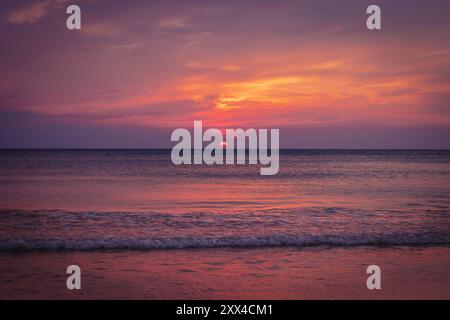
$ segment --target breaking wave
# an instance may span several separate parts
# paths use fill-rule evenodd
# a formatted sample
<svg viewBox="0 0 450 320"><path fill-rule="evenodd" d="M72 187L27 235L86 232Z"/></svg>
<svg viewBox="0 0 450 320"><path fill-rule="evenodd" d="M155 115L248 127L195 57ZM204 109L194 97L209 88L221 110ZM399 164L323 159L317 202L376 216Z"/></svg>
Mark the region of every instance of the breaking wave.
<svg viewBox="0 0 450 320"><path fill-rule="evenodd" d="M136 238L114 238L92 239L13 239L0 241L0 251L54 251L58 250L79 251L118 250L143 250L176 249L213 248L290 247L301 247L324 246L335 247L374 246L418 246L441 245L450 245L450 235L435 236L423 235L410 235L380 236L371 237L367 236L289 236L285 235L263 236L257 236L253 237L247 236L213 237L193 238L193 237L159 238L140 239Z"/></svg>

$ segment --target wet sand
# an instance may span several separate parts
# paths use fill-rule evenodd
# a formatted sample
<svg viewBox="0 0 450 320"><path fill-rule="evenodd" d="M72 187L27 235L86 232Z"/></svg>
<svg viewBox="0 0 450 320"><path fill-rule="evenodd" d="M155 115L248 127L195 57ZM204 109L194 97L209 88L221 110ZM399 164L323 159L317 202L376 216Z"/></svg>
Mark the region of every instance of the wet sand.
<svg viewBox="0 0 450 320"><path fill-rule="evenodd" d="M320 247L302 248L224 248L181 250L126 251L96 252L0 252L0 299L7 299L450 299L450 246L438 247L387 247L383 248L369 247L339 248ZM80 265L82 272L82 290L66 290L66 267L71 264ZM366 267L372 264L380 265L382 272L382 290L371 290L366 289Z"/></svg>

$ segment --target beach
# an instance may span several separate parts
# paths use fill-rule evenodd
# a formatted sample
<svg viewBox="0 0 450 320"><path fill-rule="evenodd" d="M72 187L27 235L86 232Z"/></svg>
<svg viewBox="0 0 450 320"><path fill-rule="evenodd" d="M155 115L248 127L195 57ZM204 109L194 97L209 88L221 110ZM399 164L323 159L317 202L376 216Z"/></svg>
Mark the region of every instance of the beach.
<svg viewBox="0 0 450 320"><path fill-rule="evenodd" d="M10 150L0 152L0 276L0 299L85 299L387 299L449 299L450 241L449 193L450 151L316 150L282 150L280 156L280 173L272 177L261 177L256 166L173 166L168 150ZM66 289L66 267L76 264L81 268L82 290ZM369 265L377 265L381 267L382 290L368 290L366 269Z"/></svg>
<svg viewBox="0 0 450 320"><path fill-rule="evenodd" d="M201 299L408 299L449 299L450 246L440 247L415 247L377 248L368 247L348 248L287 248L207 249L139 251L93 252L44 252L0 254L1 284L2 299ZM82 267L82 290L67 290L65 269L73 263ZM366 266L376 263L382 270L382 290L368 290L366 286Z"/></svg>

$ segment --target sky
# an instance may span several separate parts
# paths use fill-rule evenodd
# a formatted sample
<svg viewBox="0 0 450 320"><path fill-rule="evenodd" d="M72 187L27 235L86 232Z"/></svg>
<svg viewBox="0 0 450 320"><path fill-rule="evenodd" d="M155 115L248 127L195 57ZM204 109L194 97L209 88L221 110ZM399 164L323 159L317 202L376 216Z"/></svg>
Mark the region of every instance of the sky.
<svg viewBox="0 0 450 320"><path fill-rule="evenodd" d="M205 127L224 128L279 128L282 148L450 148L450 0L428 0L365 1L361 0L151 0L80 0L75 3L81 7L81 30L67 30L66 25L66 7L73 3L66 0L44 0L38 1L2 0L0 4L0 148L171 148L170 133L175 128L192 128L194 120L202 120ZM382 30L366 29L366 7L375 3L382 8Z"/></svg>

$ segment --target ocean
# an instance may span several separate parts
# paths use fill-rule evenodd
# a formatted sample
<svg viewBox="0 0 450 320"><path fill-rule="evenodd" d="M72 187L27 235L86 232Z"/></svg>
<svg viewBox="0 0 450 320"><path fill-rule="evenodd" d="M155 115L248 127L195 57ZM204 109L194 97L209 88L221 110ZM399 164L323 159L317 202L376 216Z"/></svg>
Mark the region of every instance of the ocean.
<svg viewBox="0 0 450 320"><path fill-rule="evenodd" d="M170 150L1 150L0 158L0 298L138 298L161 299L248 298L252 299L367 298L450 298L450 151L388 150L280 150L280 172L274 176L260 176L259 165L173 165L170 158ZM83 289L77 292L67 290L65 268L70 264L78 264L83 271ZM383 289L377 292L366 289L366 266L379 264L383 273Z"/></svg>

